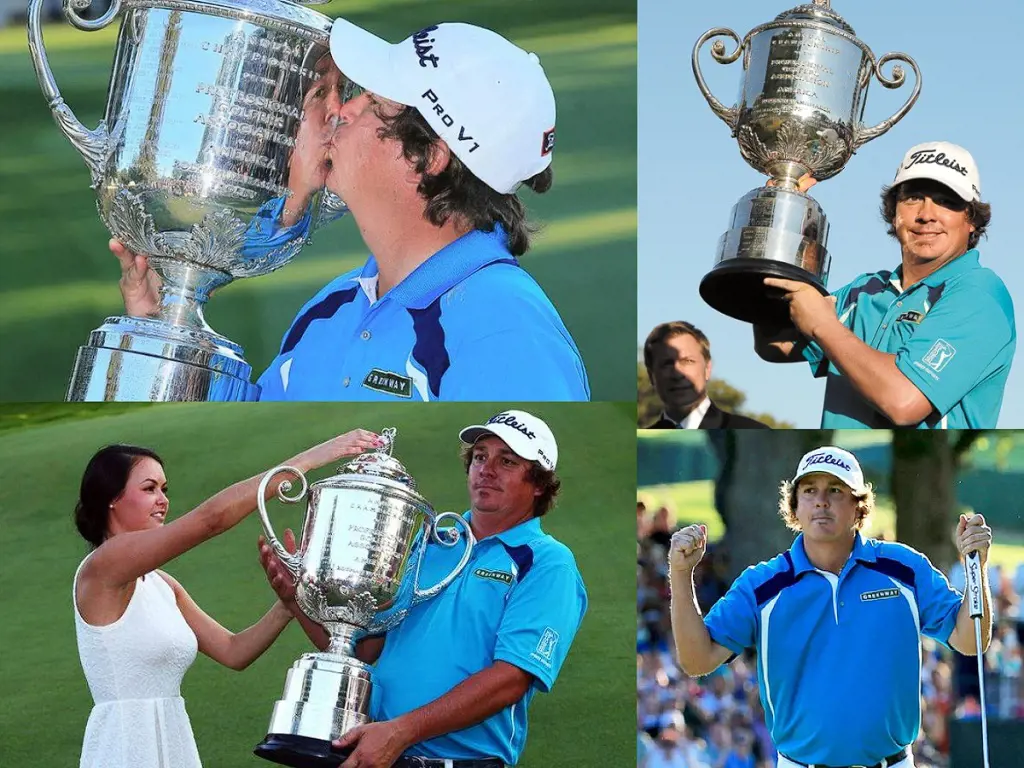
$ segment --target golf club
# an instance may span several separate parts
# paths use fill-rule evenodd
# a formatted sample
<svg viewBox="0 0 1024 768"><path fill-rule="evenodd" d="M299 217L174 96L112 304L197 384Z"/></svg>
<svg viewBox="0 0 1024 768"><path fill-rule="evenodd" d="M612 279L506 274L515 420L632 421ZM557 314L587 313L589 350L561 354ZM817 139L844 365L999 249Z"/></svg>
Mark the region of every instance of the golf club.
<svg viewBox="0 0 1024 768"><path fill-rule="evenodd" d="M989 755L987 731L987 719L984 674L984 655L982 649L982 637L981 620L983 615L982 580L980 559L977 550L969 553L966 559L966 584L969 602L969 616L974 619L975 629L979 687L979 696L981 712L983 752L983 762L984 768L989 768Z"/></svg>

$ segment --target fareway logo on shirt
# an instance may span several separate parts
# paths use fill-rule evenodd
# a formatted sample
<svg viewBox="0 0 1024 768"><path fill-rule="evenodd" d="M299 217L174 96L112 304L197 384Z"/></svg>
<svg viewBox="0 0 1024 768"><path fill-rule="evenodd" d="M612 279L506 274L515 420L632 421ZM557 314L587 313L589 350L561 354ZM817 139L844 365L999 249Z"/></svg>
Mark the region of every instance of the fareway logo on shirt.
<svg viewBox="0 0 1024 768"><path fill-rule="evenodd" d="M474 575L480 577L499 581L508 584L512 583L513 577L511 573L509 573L481 568L479 568L474 571Z"/></svg>
<svg viewBox="0 0 1024 768"><path fill-rule="evenodd" d="M899 596L899 590L895 588L883 589L861 593L860 598L863 601L871 601L889 598L893 598Z"/></svg>
<svg viewBox="0 0 1024 768"><path fill-rule="evenodd" d="M412 392L412 378L374 368L368 373L363 382L363 386L370 389L404 398L411 398Z"/></svg>

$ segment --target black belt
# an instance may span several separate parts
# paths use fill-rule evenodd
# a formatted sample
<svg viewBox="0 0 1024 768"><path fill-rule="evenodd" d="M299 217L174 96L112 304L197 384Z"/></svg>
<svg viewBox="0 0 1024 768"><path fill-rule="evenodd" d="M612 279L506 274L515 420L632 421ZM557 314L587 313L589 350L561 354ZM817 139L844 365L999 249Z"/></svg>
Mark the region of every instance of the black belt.
<svg viewBox="0 0 1024 768"><path fill-rule="evenodd" d="M785 755L786 759L805 768L886 768L895 764L905 759L909 756L909 748L905 748L883 759L883 761L870 765L837 767L833 766L827 766L823 764L804 764Z"/></svg>
<svg viewBox="0 0 1024 768"><path fill-rule="evenodd" d="M402 756L393 764L395 768L506 768L505 762L497 758L475 759L456 759L450 760L412 756Z"/></svg>

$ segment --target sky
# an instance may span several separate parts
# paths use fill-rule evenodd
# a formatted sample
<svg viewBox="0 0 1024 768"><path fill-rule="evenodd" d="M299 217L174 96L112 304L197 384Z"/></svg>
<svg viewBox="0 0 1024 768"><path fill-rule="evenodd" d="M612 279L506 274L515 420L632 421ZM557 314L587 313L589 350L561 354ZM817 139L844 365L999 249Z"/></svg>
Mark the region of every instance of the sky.
<svg viewBox="0 0 1024 768"><path fill-rule="evenodd" d="M727 227L731 208L741 196L768 180L743 161L728 126L713 114L697 87L690 64L693 45L707 29L727 26L743 38L749 31L799 3L792 1L739 0L718 4L671 0L639 0L638 125L638 347L657 323L682 319L696 324L711 340L714 376L746 393L745 410L768 413L801 428L819 427L825 381L812 378L809 365L763 363L753 351L751 326L716 312L699 297L698 284L713 265L717 241ZM906 150L918 143L943 140L967 147L979 165L983 200L992 204L992 225L980 244L981 262L1001 276L1014 300L1018 322L1024 305L1024 256L1011 221L1024 215L1012 210L1024 172L1021 149L1024 102L1020 97L1024 47L1019 31L1024 27L1024 2L968 3L940 0L925 5L868 0L833 0L832 6L878 58L889 51L902 51L917 61L923 80L920 98L907 115L887 133L861 147L840 174L815 186L810 194L823 208L830 224L828 247L832 259L828 287L834 291L861 273L897 267L900 254L898 243L887 235L878 213L880 187L891 181ZM710 57L710 42L702 49L701 69L713 94L728 107L735 103L742 77L742 61L722 66ZM1019 343L1017 358L1008 378L998 428L1024 427L1024 343ZM911 91L913 75L908 68L906 85L891 91L874 82L869 86L864 122L874 126L898 110Z"/></svg>

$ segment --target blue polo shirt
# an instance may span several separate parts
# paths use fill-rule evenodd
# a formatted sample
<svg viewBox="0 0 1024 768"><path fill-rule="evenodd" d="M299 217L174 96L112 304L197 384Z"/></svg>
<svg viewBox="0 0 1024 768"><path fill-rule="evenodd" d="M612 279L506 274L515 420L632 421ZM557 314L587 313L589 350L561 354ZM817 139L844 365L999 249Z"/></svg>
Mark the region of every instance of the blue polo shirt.
<svg viewBox="0 0 1024 768"><path fill-rule="evenodd" d="M278 355L260 378L261 400L586 401L591 397L587 376L577 347L544 291L508 252L506 232L498 225L493 232L473 230L433 255L383 296L377 297L378 266L372 255L363 267L336 278L301 309L284 338Z"/></svg>
<svg viewBox="0 0 1024 768"><path fill-rule="evenodd" d="M376 721L392 719L441 697L465 679L501 660L534 675L533 684L522 699L475 725L413 745L406 754L431 758L468 759L496 757L513 766L518 760L527 738L527 708L537 690L548 692L554 684L587 608L587 593L570 549L542 531L539 519L533 518L511 529L479 540L465 569L441 594L412 608L401 624L388 632L382 654L374 666L371 714ZM435 585L455 567L463 553L462 543L448 549L432 543L426 549L419 578L420 589Z"/></svg>
<svg viewBox="0 0 1024 768"><path fill-rule="evenodd" d="M787 552L745 570L704 619L712 640L737 654L756 646L760 695L772 739L781 754L804 764L871 765L913 743L920 728L921 634L945 644L954 628L962 597L924 555L902 544L866 540L858 533L849 559L839 575L817 570L807 558L801 534Z"/></svg>
<svg viewBox="0 0 1024 768"><path fill-rule="evenodd" d="M872 348L896 356L896 367L927 397L936 411L917 428L995 428L1015 348L1016 337L1012 299L1001 279L991 270L980 265L978 250L970 250L909 288L901 287L901 269L864 274L834 293L839 320ZM809 341L802 351L816 377L827 376L822 428L890 428L896 426L872 407L826 357L818 345Z"/></svg>

